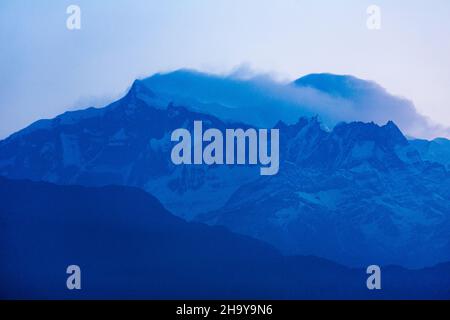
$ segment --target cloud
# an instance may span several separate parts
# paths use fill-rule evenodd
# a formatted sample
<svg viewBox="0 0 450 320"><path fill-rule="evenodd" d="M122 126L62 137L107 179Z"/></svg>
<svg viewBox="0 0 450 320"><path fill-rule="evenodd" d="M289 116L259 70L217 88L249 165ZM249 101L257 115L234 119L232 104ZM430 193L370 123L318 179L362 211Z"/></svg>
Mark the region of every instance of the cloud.
<svg viewBox="0 0 450 320"><path fill-rule="evenodd" d="M412 102L404 98L393 96L375 82L363 80L349 75L313 74L303 77L293 82L275 80L273 75L255 72L249 65L242 65L226 75L208 74L190 70L180 70L164 74L158 74L144 80L145 84L154 91L169 95L176 103L195 106L197 110L204 111L220 117L249 123L258 126L271 127L281 120L287 123L294 123L302 116L311 116L318 115L325 125L331 127L342 121L354 121L373 122L383 125L389 121L394 121L407 136L423 138L450 137L450 130L433 122L417 112Z"/></svg>

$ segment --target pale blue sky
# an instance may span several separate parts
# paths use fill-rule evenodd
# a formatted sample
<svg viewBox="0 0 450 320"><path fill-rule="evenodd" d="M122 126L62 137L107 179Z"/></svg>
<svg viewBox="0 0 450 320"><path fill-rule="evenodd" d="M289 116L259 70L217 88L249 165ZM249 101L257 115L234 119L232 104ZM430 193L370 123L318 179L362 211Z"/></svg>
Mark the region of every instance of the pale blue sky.
<svg viewBox="0 0 450 320"><path fill-rule="evenodd" d="M123 94L135 78L147 76L159 71L168 71L180 68L192 68L208 72L225 73L242 64L248 65L257 72L268 72L283 80L291 80L312 72L328 72L353 75L366 79L375 80L391 92L411 99L421 113L440 123L450 126L450 1L384 0L283 0L277 1L255 0L69 0L0 0L0 139L38 119L52 117L67 110L93 105L101 106ZM82 28L79 32L66 30L66 7L71 4L80 5L82 12ZM369 31L366 26L366 9L372 3L382 8L382 31Z"/></svg>

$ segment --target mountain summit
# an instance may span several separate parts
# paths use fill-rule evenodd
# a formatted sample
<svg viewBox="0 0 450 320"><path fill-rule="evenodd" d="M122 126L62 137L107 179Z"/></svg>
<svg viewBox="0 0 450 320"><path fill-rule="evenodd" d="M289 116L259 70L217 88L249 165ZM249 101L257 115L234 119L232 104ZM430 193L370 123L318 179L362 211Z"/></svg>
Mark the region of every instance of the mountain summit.
<svg viewBox="0 0 450 320"><path fill-rule="evenodd" d="M320 91L325 92L333 96L345 98L345 99L356 98L361 95L373 94L375 92L384 92L385 90L374 82L362 80L350 75L338 75L326 73L321 74L311 74L300 78L293 82L295 86L302 87L306 87L313 88Z"/></svg>
<svg viewBox="0 0 450 320"><path fill-rule="evenodd" d="M450 174L440 160L442 156L431 158L435 146L418 148L416 142L408 141L393 120L380 124L360 121L339 123L331 128L318 117L301 116L290 118L297 113L288 111L295 105L274 97L267 101L271 91L262 91L260 84L200 74L180 72L137 81L123 98L102 109L92 108L63 114L53 119L40 121L0 142L0 175L10 178L92 186L118 185L137 187L154 195L173 213L185 219L225 226L232 230L270 243L286 254L309 254L321 256L348 265L359 266L374 262L418 267L450 260ZM243 123L241 112L255 119L269 118L280 131L280 166L278 176L260 177L258 168L253 166L175 166L171 161L171 133L180 127L192 131L194 121L201 121L208 127L223 131L229 128L250 128L256 125ZM346 81L339 77L331 82L335 91ZM314 76L300 82L312 84L320 81ZM221 117L213 115L218 109L223 113ZM326 83L315 88L331 88ZM319 79L336 77L322 74ZM249 102L248 109L238 103ZM281 121L289 116L289 121Z"/></svg>

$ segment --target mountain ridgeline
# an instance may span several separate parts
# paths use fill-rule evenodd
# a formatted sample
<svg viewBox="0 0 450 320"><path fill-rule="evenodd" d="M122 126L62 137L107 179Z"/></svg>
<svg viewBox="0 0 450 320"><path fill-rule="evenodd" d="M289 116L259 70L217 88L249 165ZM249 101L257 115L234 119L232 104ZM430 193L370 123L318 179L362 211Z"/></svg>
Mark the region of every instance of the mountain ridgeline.
<svg viewBox="0 0 450 320"><path fill-rule="evenodd" d="M224 228L186 222L166 211L156 198L137 188L111 186L103 187L60 186L42 182L19 181L0 178L0 261L0 298L5 299L421 299L448 299L450 295L449 263L414 271L396 267L383 267L383 291L367 291L365 269L352 269L317 257L293 256L287 258L265 243L229 232ZM74 264L81 268L81 290L66 290L66 267Z"/></svg>
<svg viewBox="0 0 450 320"><path fill-rule="evenodd" d="M155 76L135 83L123 98L102 109L92 108L63 114L51 120L41 120L0 142L0 175L12 179L28 179L65 185L104 186L112 184L140 188L155 196L169 211L186 220L206 223L212 226L224 226L230 230L268 243L286 255L312 255L329 259L348 266L386 265L395 264L407 267L422 267L450 261L450 175L448 167L447 139L431 141L408 140L394 122L386 121L383 125L367 122L338 123L330 130L325 114L325 124L307 108L303 109L280 96L290 92L267 92L244 81L207 77L198 73L178 72L172 74ZM280 131L280 166L278 175L261 178L258 167L246 165L238 166L175 166L171 161L171 133L178 128L191 129L196 119L209 128L251 128L269 124ZM314 90L339 99L352 99L364 108L367 95L373 101L405 106L399 99L391 98L378 86L355 78L315 75L300 79L292 85Z"/></svg>

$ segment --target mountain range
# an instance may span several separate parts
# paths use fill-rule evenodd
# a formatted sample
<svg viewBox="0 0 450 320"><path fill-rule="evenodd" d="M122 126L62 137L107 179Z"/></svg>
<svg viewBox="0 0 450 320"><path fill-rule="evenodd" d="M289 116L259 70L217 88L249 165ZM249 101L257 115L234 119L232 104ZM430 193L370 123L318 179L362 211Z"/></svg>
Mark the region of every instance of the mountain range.
<svg viewBox="0 0 450 320"><path fill-rule="evenodd" d="M253 81L215 77L195 72L179 71L135 81L126 96L106 107L69 112L50 120L41 120L0 142L0 175L12 179L27 179L66 185L83 185L89 187L116 185L140 188L155 196L169 211L185 220L223 226L233 231L268 243L286 255L312 255L332 260L347 266L360 267L375 264L420 268L450 261L450 202L449 143L447 139L425 140L407 139L394 121L379 124L387 115L383 111L386 105L393 109L392 115L404 121L412 111L407 101L391 96L377 84L352 77L321 74L307 76L283 87L268 87L264 79ZM171 132L178 128L192 129L193 120L201 120L210 127L223 130L227 128L274 127L280 129L280 170L278 176L260 177L258 168L251 166L175 166L170 162ZM344 117L356 106L368 117L375 117L374 122L351 121L337 123L332 114L339 113ZM369 116L378 103L381 116ZM339 102L331 114L326 105ZM319 105L314 110L313 97Z"/></svg>
<svg viewBox="0 0 450 320"><path fill-rule="evenodd" d="M422 299L448 299L450 295L449 263L414 271L398 267L386 267L382 269L382 291L367 291L365 269L351 269L320 258L304 256L283 256L270 246L260 241L232 233L221 227L211 227L197 223L189 223L170 214L155 197L137 188L113 186L98 187L62 186L40 182L23 181L0 178L0 261L0 298L5 299ZM81 290L66 290L66 267L75 264L81 268Z"/></svg>

